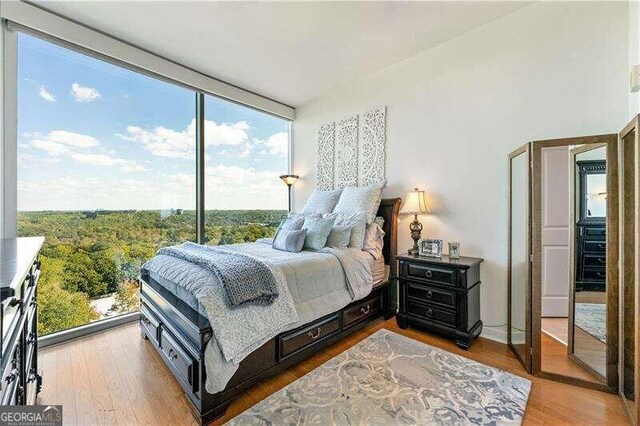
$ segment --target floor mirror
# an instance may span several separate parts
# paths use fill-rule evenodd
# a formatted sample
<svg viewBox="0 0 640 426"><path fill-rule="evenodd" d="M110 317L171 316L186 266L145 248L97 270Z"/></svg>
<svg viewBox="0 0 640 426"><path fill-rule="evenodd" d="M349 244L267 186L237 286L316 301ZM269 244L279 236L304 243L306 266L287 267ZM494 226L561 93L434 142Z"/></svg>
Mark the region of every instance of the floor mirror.
<svg viewBox="0 0 640 426"><path fill-rule="evenodd" d="M512 351L528 372L531 367L531 280L530 257L530 170L530 146L527 144L512 152L509 156L509 201L508 266L508 325L507 330L508 344Z"/></svg>
<svg viewBox="0 0 640 426"><path fill-rule="evenodd" d="M618 134L536 141L510 154L509 268L508 287L509 310L508 333L510 347L530 373L551 379L610 392L616 392L618 381L618 233Z"/></svg>
<svg viewBox="0 0 640 426"><path fill-rule="evenodd" d="M638 280L638 262L639 250L638 233L640 226L638 211L638 191L640 187L640 176L638 176L638 161L640 154L640 146L638 142L638 117L635 117L622 131L619 136L620 192L620 237L621 247L620 268L621 272L620 289L621 320L620 327L620 356L619 393L632 423L637 424L638 418L638 402L640 393L637 385L639 377L638 366L638 354L639 330L637 329L639 297Z"/></svg>
<svg viewBox="0 0 640 426"><path fill-rule="evenodd" d="M561 381L613 392L617 389L618 377L618 169L618 136L606 135L539 141L532 143L533 172L532 177L532 302L534 313L532 320L533 372Z"/></svg>

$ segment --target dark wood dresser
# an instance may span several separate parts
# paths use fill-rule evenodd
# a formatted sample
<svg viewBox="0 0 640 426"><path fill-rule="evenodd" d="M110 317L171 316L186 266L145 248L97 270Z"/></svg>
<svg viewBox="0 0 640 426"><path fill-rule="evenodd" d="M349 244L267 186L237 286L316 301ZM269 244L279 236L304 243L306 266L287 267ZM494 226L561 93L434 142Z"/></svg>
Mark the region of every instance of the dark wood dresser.
<svg viewBox="0 0 640 426"><path fill-rule="evenodd" d="M448 255L441 258L429 258L410 255L397 255L399 263L399 311L397 315L397 323L403 329L413 325L453 338L458 346L466 350L482 330L482 323L480 319L480 263L484 260L479 258L463 257L459 259L449 259Z"/></svg>
<svg viewBox="0 0 640 426"><path fill-rule="evenodd" d="M0 239L0 322L2 331L0 337L1 352L0 369L2 375L0 385L0 405L32 405L36 403L36 397L42 385L42 378L38 369L37 348L37 285L40 274L39 252L44 242L44 237Z"/></svg>
<svg viewBox="0 0 640 426"><path fill-rule="evenodd" d="M605 291L606 287L606 225L604 221L598 222L578 222L576 236L577 240L576 247L576 291Z"/></svg>

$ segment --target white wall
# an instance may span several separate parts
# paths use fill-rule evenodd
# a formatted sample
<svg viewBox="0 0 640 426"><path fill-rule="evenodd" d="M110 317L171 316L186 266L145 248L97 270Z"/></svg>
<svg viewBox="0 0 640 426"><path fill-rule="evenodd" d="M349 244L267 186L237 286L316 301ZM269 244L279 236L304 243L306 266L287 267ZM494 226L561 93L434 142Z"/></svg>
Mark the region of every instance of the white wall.
<svg viewBox="0 0 640 426"><path fill-rule="evenodd" d="M316 158L315 130L318 123L382 105L387 106L387 186L384 196L404 196L406 191L416 186L427 189L434 214L423 218L423 236L434 237L462 243L462 254L482 257L482 318L486 326L503 327L506 322L507 206L507 153L530 140L616 132L626 124L629 106L628 85L628 42L629 6L625 3L544 3L535 4L378 72L336 88L314 101L299 108L294 126L294 172L302 176L295 186L294 209L300 208L314 187ZM411 246L408 227L411 218L405 216L400 224L400 252ZM493 337L499 329L488 329Z"/></svg>
<svg viewBox="0 0 640 426"><path fill-rule="evenodd" d="M628 31L629 47L628 45L629 61L628 69L630 73L633 66L640 64L640 4L637 0L628 2L629 11L628 12ZM629 100L629 119L630 119L637 114L640 113L640 92L630 93Z"/></svg>

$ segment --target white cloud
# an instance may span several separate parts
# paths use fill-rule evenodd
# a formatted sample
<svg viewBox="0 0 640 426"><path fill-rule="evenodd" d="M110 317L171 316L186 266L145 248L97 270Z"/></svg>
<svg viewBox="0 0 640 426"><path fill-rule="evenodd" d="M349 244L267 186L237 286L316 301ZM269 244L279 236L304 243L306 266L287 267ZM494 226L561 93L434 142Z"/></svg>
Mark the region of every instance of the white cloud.
<svg viewBox="0 0 640 426"><path fill-rule="evenodd" d="M32 138L28 143L31 147L45 151L54 156L68 152L70 147L86 149L100 145L99 141L94 137L77 133L60 130L54 130L45 135L35 134L26 134L25 136Z"/></svg>
<svg viewBox="0 0 640 426"><path fill-rule="evenodd" d="M77 210L110 209L169 209L174 208L195 209L195 176L191 173L180 172L171 174L156 173L137 174L133 179L116 173L108 177L88 176L75 174L71 177L63 175L54 175L50 178L38 181L22 180L18 182L20 194L18 210ZM206 167L207 190L206 188L206 209L287 209L287 195L286 186L278 179L279 172L271 171L262 171L229 166Z"/></svg>
<svg viewBox="0 0 640 426"><path fill-rule="evenodd" d="M262 140L254 139L256 145L265 144L263 145L267 148L264 150L260 152L264 154L268 153L272 155L281 156L286 156L288 153L288 147L289 141L287 132L279 132L271 136L266 140Z"/></svg>
<svg viewBox="0 0 640 426"><path fill-rule="evenodd" d="M65 145L45 139L38 139L30 142L31 146L37 149L45 151L49 154L53 156L57 156L68 151L68 149Z"/></svg>
<svg viewBox="0 0 640 426"><path fill-rule="evenodd" d="M40 97L49 102L55 102L56 100L55 96L43 85L41 85L40 84L38 94L39 92Z"/></svg>
<svg viewBox="0 0 640 426"><path fill-rule="evenodd" d="M82 86L76 82L73 82L71 92L74 98L78 102L89 102L101 99L102 97L99 91L92 87L88 87Z"/></svg>
<svg viewBox="0 0 640 426"><path fill-rule="evenodd" d="M183 130L178 131L160 126L152 129L145 129L135 126L127 126L127 134L118 134L122 139L142 143L146 149L156 156L191 160L195 159L195 147L196 141L195 120L192 120L188 126ZM249 126L245 121L218 124L211 120L205 120L205 146L240 146L247 143Z"/></svg>
<svg viewBox="0 0 640 426"><path fill-rule="evenodd" d="M120 166L120 171L126 172L147 171L146 168L137 164L133 161L118 158L103 154L91 154L75 153L70 155L74 161L80 164L109 167L114 166Z"/></svg>
<svg viewBox="0 0 640 426"><path fill-rule="evenodd" d="M123 165L131 163L127 160L115 158L107 155L101 154L88 154L76 153L71 155L71 158L76 162L82 164L92 165L99 166L106 166Z"/></svg>

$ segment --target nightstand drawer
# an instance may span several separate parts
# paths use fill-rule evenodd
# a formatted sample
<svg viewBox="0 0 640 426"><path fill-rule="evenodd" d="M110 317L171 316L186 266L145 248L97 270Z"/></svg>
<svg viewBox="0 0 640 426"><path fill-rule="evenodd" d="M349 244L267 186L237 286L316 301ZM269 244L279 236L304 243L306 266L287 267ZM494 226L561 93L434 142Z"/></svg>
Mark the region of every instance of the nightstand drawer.
<svg viewBox="0 0 640 426"><path fill-rule="evenodd" d="M407 312L410 314L432 321L436 321L454 327L456 326L456 312L409 300Z"/></svg>
<svg viewBox="0 0 640 426"><path fill-rule="evenodd" d="M408 297L442 305L456 309L456 292L436 288L413 282L408 282L407 287L407 293Z"/></svg>
<svg viewBox="0 0 640 426"><path fill-rule="evenodd" d="M583 265L586 267L606 267L606 254L586 254L583 258Z"/></svg>
<svg viewBox="0 0 640 426"><path fill-rule="evenodd" d="M605 253L606 251L606 242L604 241L584 241L584 252L587 253Z"/></svg>
<svg viewBox="0 0 640 426"><path fill-rule="evenodd" d="M596 239L597 240L604 240L606 237L606 228L603 226L584 226L584 238L590 240Z"/></svg>
<svg viewBox="0 0 640 426"><path fill-rule="evenodd" d="M455 271L450 269L441 268L430 266L414 263L408 263L407 268L407 274L409 277L413 277L431 281L437 283L454 286L456 282L455 277Z"/></svg>
<svg viewBox="0 0 640 426"><path fill-rule="evenodd" d="M606 268L602 267L584 267L581 279L586 280L606 280Z"/></svg>

